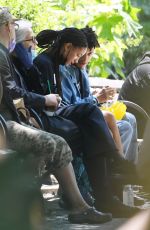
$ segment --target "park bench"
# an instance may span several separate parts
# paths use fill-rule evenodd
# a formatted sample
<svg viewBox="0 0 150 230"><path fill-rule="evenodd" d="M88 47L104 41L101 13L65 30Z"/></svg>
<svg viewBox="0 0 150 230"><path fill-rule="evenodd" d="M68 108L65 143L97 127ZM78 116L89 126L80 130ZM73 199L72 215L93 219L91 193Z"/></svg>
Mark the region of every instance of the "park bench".
<svg viewBox="0 0 150 230"><path fill-rule="evenodd" d="M89 77L90 85L92 88L101 88L107 86L109 86L117 89L117 91L118 93L121 88L124 82L124 80L118 80L114 79L116 80L104 78L98 77Z"/></svg>

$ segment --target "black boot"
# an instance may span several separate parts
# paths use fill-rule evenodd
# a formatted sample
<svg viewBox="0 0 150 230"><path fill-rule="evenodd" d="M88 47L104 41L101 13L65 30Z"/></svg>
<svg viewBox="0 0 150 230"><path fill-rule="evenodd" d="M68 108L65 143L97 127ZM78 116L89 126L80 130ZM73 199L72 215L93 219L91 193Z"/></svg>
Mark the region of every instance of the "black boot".
<svg viewBox="0 0 150 230"><path fill-rule="evenodd" d="M111 181L111 163L108 159L97 156L96 155L95 159L85 159L85 164L89 179L90 182L92 187L93 193L93 195L95 199L95 205L96 209L102 212L111 213L112 213L113 217L124 218L130 217L137 213L137 212L141 210L139 208L131 207L124 205L120 200L113 196Z"/></svg>

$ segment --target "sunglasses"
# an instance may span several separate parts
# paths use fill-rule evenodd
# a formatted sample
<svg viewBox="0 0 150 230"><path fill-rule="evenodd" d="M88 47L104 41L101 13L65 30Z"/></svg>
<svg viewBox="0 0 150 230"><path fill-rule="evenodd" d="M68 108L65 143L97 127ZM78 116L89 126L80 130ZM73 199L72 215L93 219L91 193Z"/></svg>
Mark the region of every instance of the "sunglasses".
<svg viewBox="0 0 150 230"><path fill-rule="evenodd" d="M37 41L35 37L33 35L30 39L22 40L25 41L32 41L33 43L37 43Z"/></svg>

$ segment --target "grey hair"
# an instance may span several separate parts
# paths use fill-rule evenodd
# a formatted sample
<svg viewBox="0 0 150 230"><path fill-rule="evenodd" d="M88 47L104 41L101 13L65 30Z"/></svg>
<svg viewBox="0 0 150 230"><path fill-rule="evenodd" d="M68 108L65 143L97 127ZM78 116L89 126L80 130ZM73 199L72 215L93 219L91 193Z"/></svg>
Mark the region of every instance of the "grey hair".
<svg viewBox="0 0 150 230"><path fill-rule="evenodd" d="M24 39L25 41L25 39L29 32L32 28L32 23L26 20L19 20L21 21L17 21L17 23L19 26L19 28L16 32L16 43L22 42Z"/></svg>

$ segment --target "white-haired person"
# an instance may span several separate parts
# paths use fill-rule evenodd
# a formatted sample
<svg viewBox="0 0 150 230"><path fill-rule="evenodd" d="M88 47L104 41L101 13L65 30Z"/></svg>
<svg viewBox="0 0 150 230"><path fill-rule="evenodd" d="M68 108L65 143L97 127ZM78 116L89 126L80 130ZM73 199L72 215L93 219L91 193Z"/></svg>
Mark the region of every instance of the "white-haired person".
<svg viewBox="0 0 150 230"><path fill-rule="evenodd" d="M42 91L41 85L37 79L37 71L38 73L38 77L40 77L40 74L38 70L34 64L33 66L33 59L35 58L36 54L36 47L37 43L32 27L32 23L29 21L24 19L20 19L22 20L17 21L19 28L16 32L16 41L15 52L12 52L12 60L14 64L21 74L22 75L26 85L27 85L28 90L33 91L39 90L38 93L41 93ZM22 54L23 51L23 56Z"/></svg>

